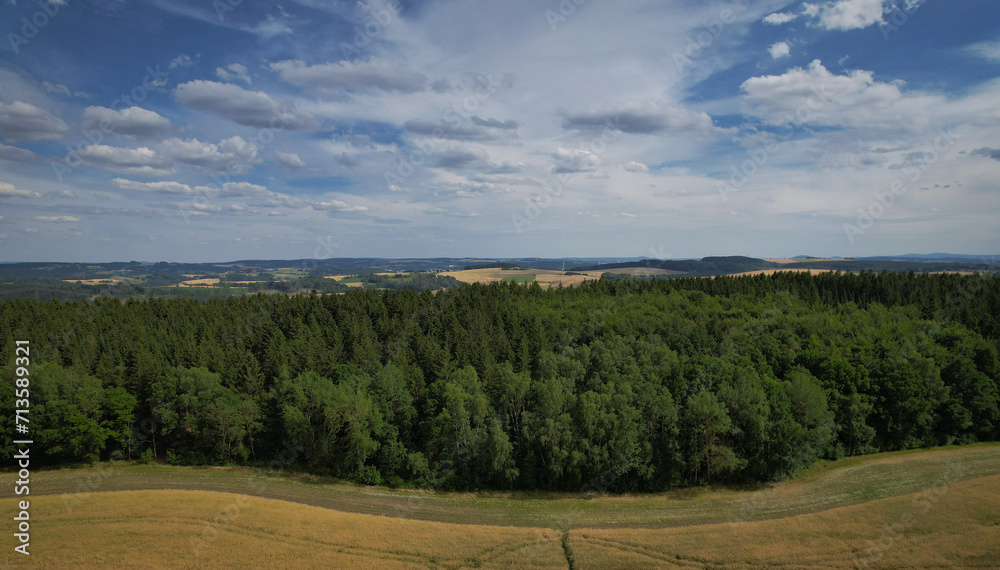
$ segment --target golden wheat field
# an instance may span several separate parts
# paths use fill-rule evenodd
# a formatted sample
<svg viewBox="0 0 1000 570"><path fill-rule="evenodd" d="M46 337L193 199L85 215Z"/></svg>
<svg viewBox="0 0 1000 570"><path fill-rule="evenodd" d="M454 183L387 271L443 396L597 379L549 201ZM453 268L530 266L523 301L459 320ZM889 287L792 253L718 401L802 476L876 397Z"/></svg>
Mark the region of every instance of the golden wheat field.
<svg viewBox="0 0 1000 570"><path fill-rule="evenodd" d="M441 275L453 277L462 283L480 283L487 284L498 281L507 280L514 280L520 282L538 282L543 288L578 285L587 280L598 280L606 271L597 270L589 271L570 271L571 275L566 275L566 271L543 269L530 269L504 270L497 268L483 268L455 271L442 272ZM679 272L656 268L635 267L616 269L609 272L639 276L678 274Z"/></svg>
<svg viewBox="0 0 1000 570"><path fill-rule="evenodd" d="M744 522L734 518L733 522L666 529L580 530L570 532L568 545L577 568L657 568L668 567L813 568L850 567L905 568L932 567L997 568L1000 563L1000 475L930 489L917 493L816 513L766 521Z"/></svg>
<svg viewBox="0 0 1000 570"><path fill-rule="evenodd" d="M41 471L32 475L30 558L13 552L14 538L9 533L0 566L34 568L272 568L630 568L689 567L693 568L1000 567L1000 444L981 444L854 457L815 467L790 480L749 490L726 488L686 489L655 495L609 496L456 493L364 487L291 474L260 475L248 470L125 464ZM14 513L18 498L6 495L0 501L3 512Z"/></svg>
<svg viewBox="0 0 1000 570"><path fill-rule="evenodd" d="M38 568L229 568L233 567L302 568L456 568L467 567L500 568L559 568L565 561L558 531L548 529L447 524L349 513L269 499L219 492L167 490L96 493L86 502L68 505L61 495L32 498L32 546L30 560L6 547L3 560ZM4 512L14 512L14 499L0 500Z"/></svg>

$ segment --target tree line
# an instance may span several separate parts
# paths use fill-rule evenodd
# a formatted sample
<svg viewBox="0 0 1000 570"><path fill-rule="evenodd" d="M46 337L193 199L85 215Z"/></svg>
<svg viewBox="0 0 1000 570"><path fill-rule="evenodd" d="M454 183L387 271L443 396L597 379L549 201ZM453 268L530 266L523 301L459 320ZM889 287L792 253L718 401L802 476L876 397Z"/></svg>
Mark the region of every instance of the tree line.
<svg viewBox="0 0 1000 570"><path fill-rule="evenodd" d="M0 333L9 354L0 406L13 410L13 341L32 341L32 434L40 461L50 465L111 459L153 459L180 464L263 464L286 449L295 449L295 465L302 470L371 484L434 485L442 488L643 491L712 483L751 483L781 479L817 461L865 453L1000 439L1000 365L997 354L1000 277L876 273L815 275L783 273L770 276L650 280L602 279L575 287L544 290L536 284L462 285L442 292L353 290L341 295L254 295L210 300L101 298L76 302L0 301ZM14 430L10 414L0 414L6 434ZM0 442L5 460L17 453L8 442Z"/></svg>

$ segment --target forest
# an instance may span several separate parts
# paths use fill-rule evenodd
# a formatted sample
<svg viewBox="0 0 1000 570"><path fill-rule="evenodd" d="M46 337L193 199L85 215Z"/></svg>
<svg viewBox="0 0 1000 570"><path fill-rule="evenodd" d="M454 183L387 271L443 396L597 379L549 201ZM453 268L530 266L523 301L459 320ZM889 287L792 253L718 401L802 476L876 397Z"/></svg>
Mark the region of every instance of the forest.
<svg viewBox="0 0 1000 570"><path fill-rule="evenodd" d="M197 465L265 465L281 454L296 470L369 484L465 489L645 492L707 484L751 484L782 479L820 460L875 452L1000 439L1000 280L997 276L862 272L652 280L607 278L564 289L504 283L454 286L445 291L353 290L337 295L251 294L208 300L100 297L91 301L0 300L0 337L7 353L0 407L14 410L14 341L30 341L32 458L45 466L127 459ZM16 452L8 438L0 446L5 465ZM12 413L0 414L4 433L14 433Z"/></svg>

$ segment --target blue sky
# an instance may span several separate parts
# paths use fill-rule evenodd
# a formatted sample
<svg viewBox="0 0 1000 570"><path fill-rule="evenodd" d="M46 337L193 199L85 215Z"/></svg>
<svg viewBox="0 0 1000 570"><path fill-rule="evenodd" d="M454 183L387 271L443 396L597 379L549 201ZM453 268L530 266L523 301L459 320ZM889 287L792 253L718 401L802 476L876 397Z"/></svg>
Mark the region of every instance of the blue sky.
<svg viewBox="0 0 1000 570"><path fill-rule="evenodd" d="M698 257L708 255L792 256L797 254L859 256L920 252L995 253L1000 222L1000 4L983 0L659 1L536 0L411 2L290 0L280 4L239 1L2 0L0 12L0 261L218 261L250 258L492 256Z"/></svg>

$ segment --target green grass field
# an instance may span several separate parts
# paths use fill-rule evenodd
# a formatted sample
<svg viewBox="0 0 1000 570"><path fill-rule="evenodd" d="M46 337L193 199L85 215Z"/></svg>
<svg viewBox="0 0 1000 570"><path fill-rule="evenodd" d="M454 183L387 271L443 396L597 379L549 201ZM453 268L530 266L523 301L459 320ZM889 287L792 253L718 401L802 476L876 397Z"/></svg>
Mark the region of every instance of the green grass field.
<svg viewBox="0 0 1000 570"><path fill-rule="evenodd" d="M1000 444L982 444L851 458L818 466L793 479L755 489L705 488L636 496L587 496L560 494L445 493L365 487L288 473L266 473L244 468L205 468L122 464L32 472L33 548L59 555L48 560L73 561L73 566L126 566L129 551L145 566L225 565L259 551L260 560L272 560L271 553L284 553L281 564L298 566L445 567L540 566L586 568L737 565L745 567L938 566L996 567L1000 553ZM233 523L211 523L237 501L250 502ZM206 531L217 537L193 559L191 542ZM112 531L129 537L128 544L156 544L145 550L110 539ZM13 512L15 501L8 488L0 501L6 512ZM26 562L12 556L12 545L0 560L9 563ZM40 565L45 556L32 556L32 566Z"/></svg>

